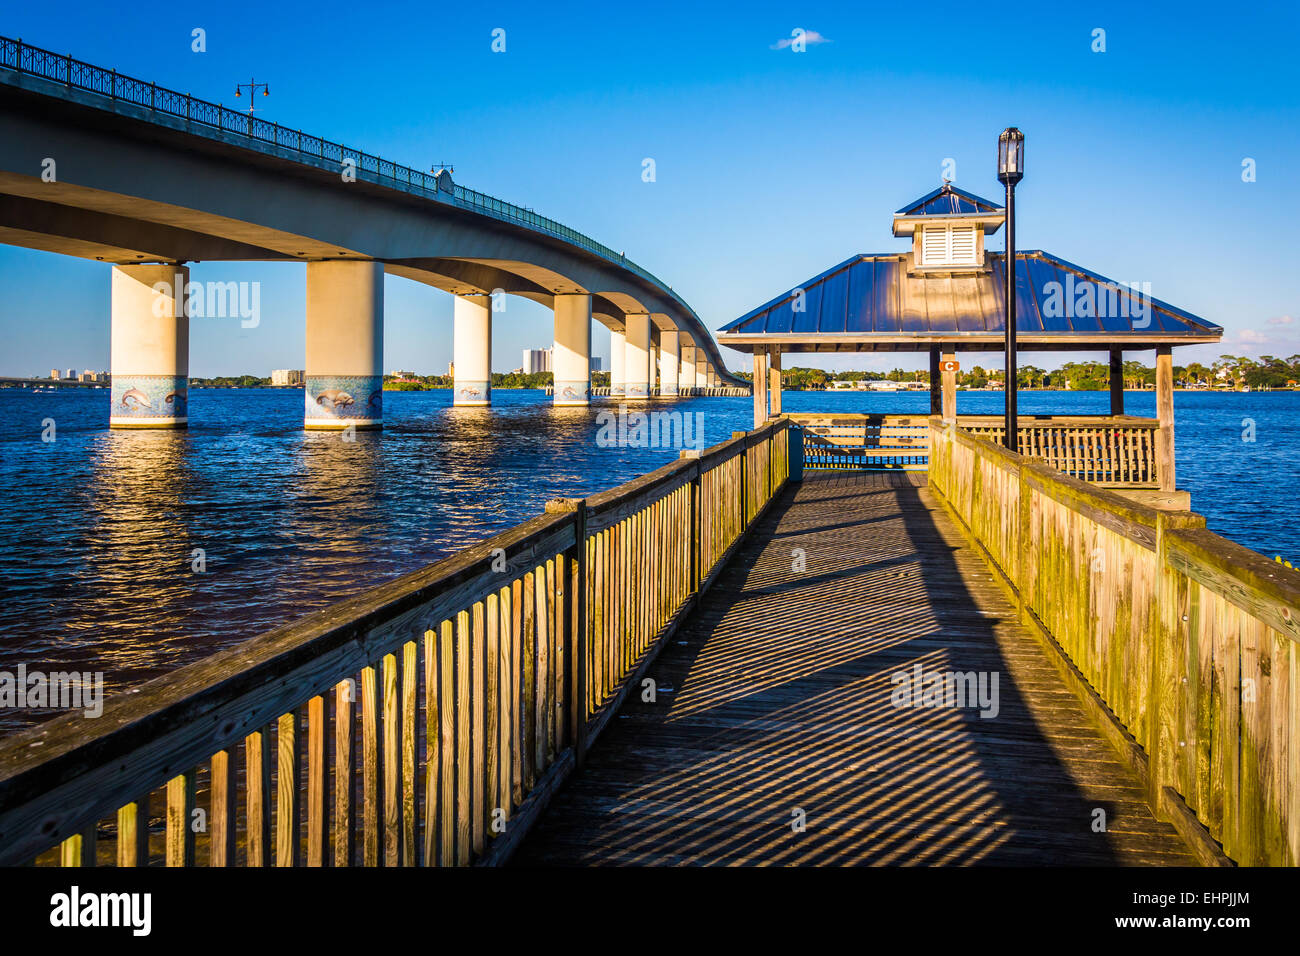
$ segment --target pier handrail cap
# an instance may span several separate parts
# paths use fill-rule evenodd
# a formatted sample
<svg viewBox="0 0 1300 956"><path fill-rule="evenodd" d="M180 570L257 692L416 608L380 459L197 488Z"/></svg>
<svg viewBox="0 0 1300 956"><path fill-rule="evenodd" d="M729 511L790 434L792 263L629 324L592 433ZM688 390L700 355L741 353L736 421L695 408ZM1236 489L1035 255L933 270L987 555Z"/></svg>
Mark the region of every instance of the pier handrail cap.
<svg viewBox="0 0 1300 956"><path fill-rule="evenodd" d="M682 459L701 459L703 449L683 449L680 453L679 457Z"/></svg>
<svg viewBox="0 0 1300 956"><path fill-rule="evenodd" d="M585 501L585 498L578 498L558 498L548 500L545 504L545 513L551 514L576 512Z"/></svg>

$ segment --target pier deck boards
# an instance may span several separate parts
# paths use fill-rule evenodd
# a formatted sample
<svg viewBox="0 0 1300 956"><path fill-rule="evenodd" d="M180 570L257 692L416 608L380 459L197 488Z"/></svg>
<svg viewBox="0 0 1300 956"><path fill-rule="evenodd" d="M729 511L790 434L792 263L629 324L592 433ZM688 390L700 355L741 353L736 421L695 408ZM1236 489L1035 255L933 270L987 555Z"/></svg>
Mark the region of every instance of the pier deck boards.
<svg viewBox="0 0 1300 956"><path fill-rule="evenodd" d="M782 494L649 672L658 684L658 703L645 703L635 693L593 748L586 765L560 792L514 858L518 864L949 864L1194 865L1194 859L1169 825L1154 820L1134 779L1082 711L969 542L925 487L925 475L904 473L814 473ZM981 671L998 673L999 714L983 720L976 710L899 708L891 705L892 675L920 663L925 671ZM1097 809L1105 811L1106 832L1092 829ZM803 833L791 827L799 812L807 819Z"/></svg>

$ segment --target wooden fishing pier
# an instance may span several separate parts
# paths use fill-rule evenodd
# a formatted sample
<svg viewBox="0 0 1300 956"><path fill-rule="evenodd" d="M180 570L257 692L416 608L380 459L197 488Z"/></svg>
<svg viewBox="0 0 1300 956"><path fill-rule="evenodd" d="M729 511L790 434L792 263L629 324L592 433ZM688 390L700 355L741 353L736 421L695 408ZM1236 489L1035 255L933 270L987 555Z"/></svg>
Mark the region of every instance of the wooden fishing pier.
<svg viewBox="0 0 1300 956"><path fill-rule="evenodd" d="M0 863L78 866L379 866L525 863L1234 864L1294 865L1300 857L1300 576L1206 530L1203 518L1170 502L1144 503L1007 450L941 415L904 426L926 438L903 465L873 455L871 468L815 469L817 431L783 416L601 495L553 502L544 514L448 559L303 618L109 701L99 720L68 714L8 739L0 749ZM895 698L900 682L925 672L998 676L995 707L909 706ZM1100 433L1086 446L1102 457L1123 443ZM1120 467L1110 458L1087 463L1100 474Z"/></svg>

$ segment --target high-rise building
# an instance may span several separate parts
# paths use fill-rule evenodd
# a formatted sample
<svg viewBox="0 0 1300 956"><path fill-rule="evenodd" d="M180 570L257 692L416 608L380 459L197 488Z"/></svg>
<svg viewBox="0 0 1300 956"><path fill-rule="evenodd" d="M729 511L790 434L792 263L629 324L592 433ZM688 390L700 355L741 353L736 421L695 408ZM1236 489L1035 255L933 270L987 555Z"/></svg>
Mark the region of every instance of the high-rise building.
<svg viewBox="0 0 1300 956"><path fill-rule="evenodd" d="M75 369L69 368L64 373L64 378L75 381L77 378L77 373Z"/></svg>
<svg viewBox="0 0 1300 956"><path fill-rule="evenodd" d="M592 356L590 360L590 370L593 372L604 371L603 362L603 358L596 356Z"/></svg>
<svg viewBox="0 0 1300 956"><path fill-rule="evenodd" d="M524 349L522 367L525 374L534 374L552 371L552 349Z"/></svg>
<svg viewBox="0 0 1300 956"><path fill-rule="evenodd" d="M61 376L61 373L59 369L50 369L49 379L56 381L60 380Z"/></svg>

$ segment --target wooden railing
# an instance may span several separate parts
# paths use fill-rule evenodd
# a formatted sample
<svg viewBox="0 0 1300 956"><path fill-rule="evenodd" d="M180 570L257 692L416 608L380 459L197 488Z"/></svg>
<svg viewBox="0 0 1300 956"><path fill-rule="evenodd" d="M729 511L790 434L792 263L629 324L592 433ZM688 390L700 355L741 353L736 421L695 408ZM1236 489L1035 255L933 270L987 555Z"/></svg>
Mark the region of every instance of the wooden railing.
<svg viewBox="0 0 1300 956"><path fill-rule="evenodd" d="M924 470L928 463L930 438L928 417L923 416L795 413L783 416L802 428L804 433L804 467L812 470L847 469Z"/></svg>
<svg viewBox="0 0 1300 956"><path fill-rule="evenodd" d="M1116 742L1128 748L1156 812L1176 823L1192 821L1185 835L1206 832L1228 857L1243 865L1297 865L1300 851L1300 574L1206 530L1204 517L1187 511L1157 511L1073 478L933 418L934 440L929 480L967 527L1019 598L1023 618L1063 654L1124 733Z"/></svg>
<svg viewBox="0 0 1300 956"><path fill-rule="evenodd" d="M1157 469L1158 421L1127 416L1021 416L1019 422L1021 452L1041 459L1058 470L1098 485L1134 488L1159 488ZM886 469L925 470L929 461L930 430L928 417L894 415L801 413L784 416L805 430L805 467L812 469ZM1000 416L960 416L957 423L970 433L1001 444L1005 430Z"/></svg>
<svg viewBox="0 0 1300 956"><path fill-rule="evenodd" d="M1157 471L1159 424L1157 420L1125 416L1022 416L1018 419L1021 453L1041 459L1055 469L1096 485L1153 488L1160 486ZM1001 417L958 416L958 424L971 434L1000 444L1006 431Z"/></svg>
<svg viewBox="0 0 1300 956"><path fill-rule="evenodd" d="M193 866L450 865L503 862L676 627L734 550L742 534L781 489L788 475L787 423L778 420L599 495L549 503L545 514L439 562L156 680L108 704L96 721L69 714L12 737L0 747L0 865L36 863Z"/></svg>

